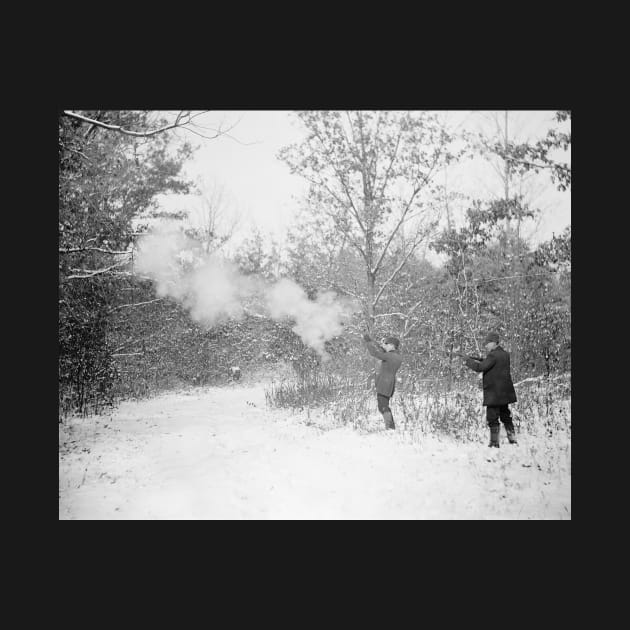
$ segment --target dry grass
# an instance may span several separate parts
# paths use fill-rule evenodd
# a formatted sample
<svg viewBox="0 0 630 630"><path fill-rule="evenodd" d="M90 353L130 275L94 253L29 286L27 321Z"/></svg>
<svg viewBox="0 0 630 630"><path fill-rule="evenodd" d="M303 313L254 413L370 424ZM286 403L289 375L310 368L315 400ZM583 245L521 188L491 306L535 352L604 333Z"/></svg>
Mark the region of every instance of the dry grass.
<svg viewBox="0 0 630 630"><path fill-rule="evenodd" d="M451 439L457 442L486 444L488 440L485 409L482 405L482 392L479 384L458 383L448 392L442 381L437 381L408 382L396 392L390 403L396 423L398 436L405 441L420 443L428 436ZM307 424L325 430L349 425L361 433L384 431L384 422L377 410L375 390L347 378L330 374L312 373L272 383L265 392L268 405L292 409ZM522 447L527 449L533 463L539 470L553 473L561 470L570 472L571 412L571 384L570 373L553 377L530 379L517 386L518 403L510 406L518 438L522 436ZM505 431L501 429L501 439L505 442Z"/></svg>

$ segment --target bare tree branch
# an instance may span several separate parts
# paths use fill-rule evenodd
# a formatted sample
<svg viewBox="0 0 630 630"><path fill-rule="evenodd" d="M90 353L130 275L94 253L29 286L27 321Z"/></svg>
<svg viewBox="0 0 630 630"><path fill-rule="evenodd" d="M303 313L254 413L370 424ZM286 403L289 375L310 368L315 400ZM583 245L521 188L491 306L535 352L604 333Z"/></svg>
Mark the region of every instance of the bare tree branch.
<svg viewBox="0 0 630 630"><path fill-rule="evenodd" d="M314 134L318 139L324 151L329 159L331 165L350 203L351 213L353 215L364 234L368 233L361 219L359 213L354 204L354 202L346 184L345 179L338 169L332 157L332 151L327 148L321 136L317 130L314 130Z"/></svg>
<svg viewBox="0 0 630 630"><path fill-rule="evenodd" d="M327 284L332 288L333 288L338 291L346 294L357 299L357 300L361 301L362 297L341 286L331 280L327 280Z"/></svg>
<svg viewBox="0 0 630 630"><path fill-rule="evenodd" d="M423 297L415 304L408 310L406 314L398 312L384 314L374 315L375 318L388 316L395 315L400 316L405 322L405 327L402 336L403 338L407 336L414 326L418 324L420 320L417 319L413 324L409 325L409 321L413 313L424 300L425 298Z"/></svg>
<svg viewBox="0 0 630 630"><path fill-rule="evenodd" d="M508 276L487 278L483 279L479 278L475 278L472 280L473 282L482 283L494 281L499 281L521 277L530 277L541 276L558 273L565 273L565 271L563 270L550 271L552 270L540 273L528 274L519 274Z"/></svg>
<svg viewBox="0 0 630 630"><path fill-rule="evenodd" d="M400 219L389 237L386 243L375 267L373 273L377 273L388 249L394 237L402 224L406 220L406 216L414 199L423 186L427 184L432 173L441 155L441 150L436 155L433 163L427 174L423 176L422 181L415 187L409 200L402 214Z"/></svg>
<svg viewBox="0 0 630 630"><path fill-rule="evenodd" d="M82 151L75 149L71 147L68 147L64 145L64 148L69 151L77 154L84 158L87 162L91 163L91 161Z"/></svg>
<svg viewBox="0 0 630 630"><path fill-rule="evenodd" d="M324 181L318 181L311 178L304 174L302 176L308 181L316 186L320 186L326 189L326 190L337 202L343 209L348 206L332 191ZM348 230L341 229L342 233L344 233L350 242L360 253L367 263L367 255L363 249L351 236ZM331 218L338 225L338 220L335 214L330 212L324 213ZM360 226L362 227L360 219L358 219Z"/></svg>
<svg viewBox="0 0 630 630"><path fill-rule="evenodd" d="M144 305L152 303L159 301L161 301L165 298L157 298L155 299L143 302L134 303L119 305L108 310L113 311L124 308L133 307Z"/></svg>
<svg viewBox="0 0 630 630"><path fill-rule="evenodd" d="M211 127L202 125L198 123L191 123L187 130L193 130L191 128L212 131L216 133L227 137L244 146L249 146L257 144L262 144L262 141L244 142L233 136L229 132L237 126L242 121L243 115L237 121L226 130L223 130L220 124L218 129ZM191 118L191 120L197 116L206 112L201 112Z"/></svg>
<svg viewBox="0 0 630 630"><path fill-rule="evenodd" d="M421 238L416 239L409 251L403 258L401 262L387 280L382 285L374 299L373 303L373 307L375 307L383 292L389 283L390 284L404 266L409 258L414 252L422 241L424 237L424 233Z"/></svg>
<svg viewBox="0 0 630 630"><path fill-rule="evenodd" d="M70 275L66 277L67 280L72 279L90 278L99 275L109 272L113 269L121 266L127 264L127 261L121 261L109 267L103 269L95 270L87 270L73 269L72 271L80 272L80 275Z"/></svg>
<svg viewBox="0 0 630 630"><path fill-rule="evenodd" d="M386 317L395 315L405 319L406 315L400 312L394 312L392 313L378 314L374 315L374 318Z"/></svg>
<svg viewBox="0 0 630 630"><path fill-rule="evenodd" d="M378 198L382 197L388 181L390 172L395 160L398 150L400 142L402 135L402 125L399 130L399 131L394 150L392 154L390 162L388 167L385 173L383 181L380 190L378 194ZM376 178L375 180L375 187L376 185Z"/></svg>
<svg viewBox="0 0 630 630"><path fill-rule="evenodd" d="M533 168L545 168L552 169L560 167L564 167L568 168L568 164L557 164L551 163L547 164L535 163L528 161L520 159L508 155L504 158L510 162L514 162L522 164L529 166Z"/></svg>
<svg viewBox="0 0 630 630"><path fill-rule="evenodd" d="M80 247L76 248L59 248L59 253L73 253L83 251L97 251L110 254L122 255L126 254L130 255L132 251L116 251L102 248L94 247Z"/></svg>
<svg viewBox="0 0 630 630"><path fill-rule="evenodd" d="M150 137L169 130L181 128L206 139L215 139L228 133L220 129L216 131L215 136L207 136L196 131L192 128L197 124L190 123L195 117L208 112L209 110L203 111L191 116L190 112L180 112L173 123L157 129L141 132L128 130L119 125L114 125L91 119L75 112L68 110L64 110L63 114L91 125L90 129L95 126L100 127L134 137ZM229 132L234 126L228 129Z"/></svg>
<svg viewBox="0 0 630 630"><path fill-rule="evenodd" d="M403 212L398 222L390 234L388 239L384 246L381 254L376 264L372 273L376 274L379 270L386 253L394 237L398 231L405 219L406 215L410 208L413 200L417 193L421 189L417 188L413 193L411 198Z"/></svg>

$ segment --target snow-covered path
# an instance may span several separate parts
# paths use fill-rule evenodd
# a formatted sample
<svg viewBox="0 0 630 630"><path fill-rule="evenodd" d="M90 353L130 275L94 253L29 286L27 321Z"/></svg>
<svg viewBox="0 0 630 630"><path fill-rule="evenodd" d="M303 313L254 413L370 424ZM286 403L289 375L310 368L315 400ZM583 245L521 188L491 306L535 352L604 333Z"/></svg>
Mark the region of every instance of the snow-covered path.
<svg viewBox="0 0 630 630"><path fill-rule="evenodd" d="M146 401L122 403L112 415L69 419L60 429L59 482L59 519L523 519L571 519L570 476L540 472L529 455L527 443L492 451L495 461L489 462L486 444L459 444L445 440L427 439L420 445L406 444L399 435L387 431L363 434L346 427L325 431L299 422L287 412L266 409L263 385L200 389L189 392L169 393Z"/></svg>

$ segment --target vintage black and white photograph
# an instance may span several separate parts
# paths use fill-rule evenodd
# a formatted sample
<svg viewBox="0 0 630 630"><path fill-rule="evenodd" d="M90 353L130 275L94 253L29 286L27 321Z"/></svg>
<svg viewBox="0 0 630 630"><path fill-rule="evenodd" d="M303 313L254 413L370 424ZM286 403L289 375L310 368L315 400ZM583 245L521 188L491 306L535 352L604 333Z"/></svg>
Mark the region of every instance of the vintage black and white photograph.
<svg viewBox="0 0 630 630"><path fill-rule="evenodd" d="M59 520L571 520L571 111L555 109L374 109L92 110L58 109L58 268Z"/></svg>

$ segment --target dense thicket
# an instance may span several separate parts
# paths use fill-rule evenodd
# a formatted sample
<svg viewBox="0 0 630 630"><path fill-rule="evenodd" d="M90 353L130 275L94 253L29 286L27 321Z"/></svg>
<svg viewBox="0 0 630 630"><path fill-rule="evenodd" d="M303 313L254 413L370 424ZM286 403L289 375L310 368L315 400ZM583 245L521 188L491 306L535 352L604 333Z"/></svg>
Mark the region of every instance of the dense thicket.
<svg viewBox="0 0 630 630"><path fill-rule="evenodd" d="M158 134L147 137L130 136L61 113L59 120L59 392L60 412L75 411L85 412L111 402L113 386L119 375L113 356L114 342L109 337L112 308L129 300L129 280L133 272L129 253L133 237L132 221L153 207L156 195L167 192L187 192L190 186L179 177L182 164L192 151L187 143L173 151L167 134ZM142 132L158 127L161 121L148 112L90 111L82 113L85 117L104 124Z"/></svg>

